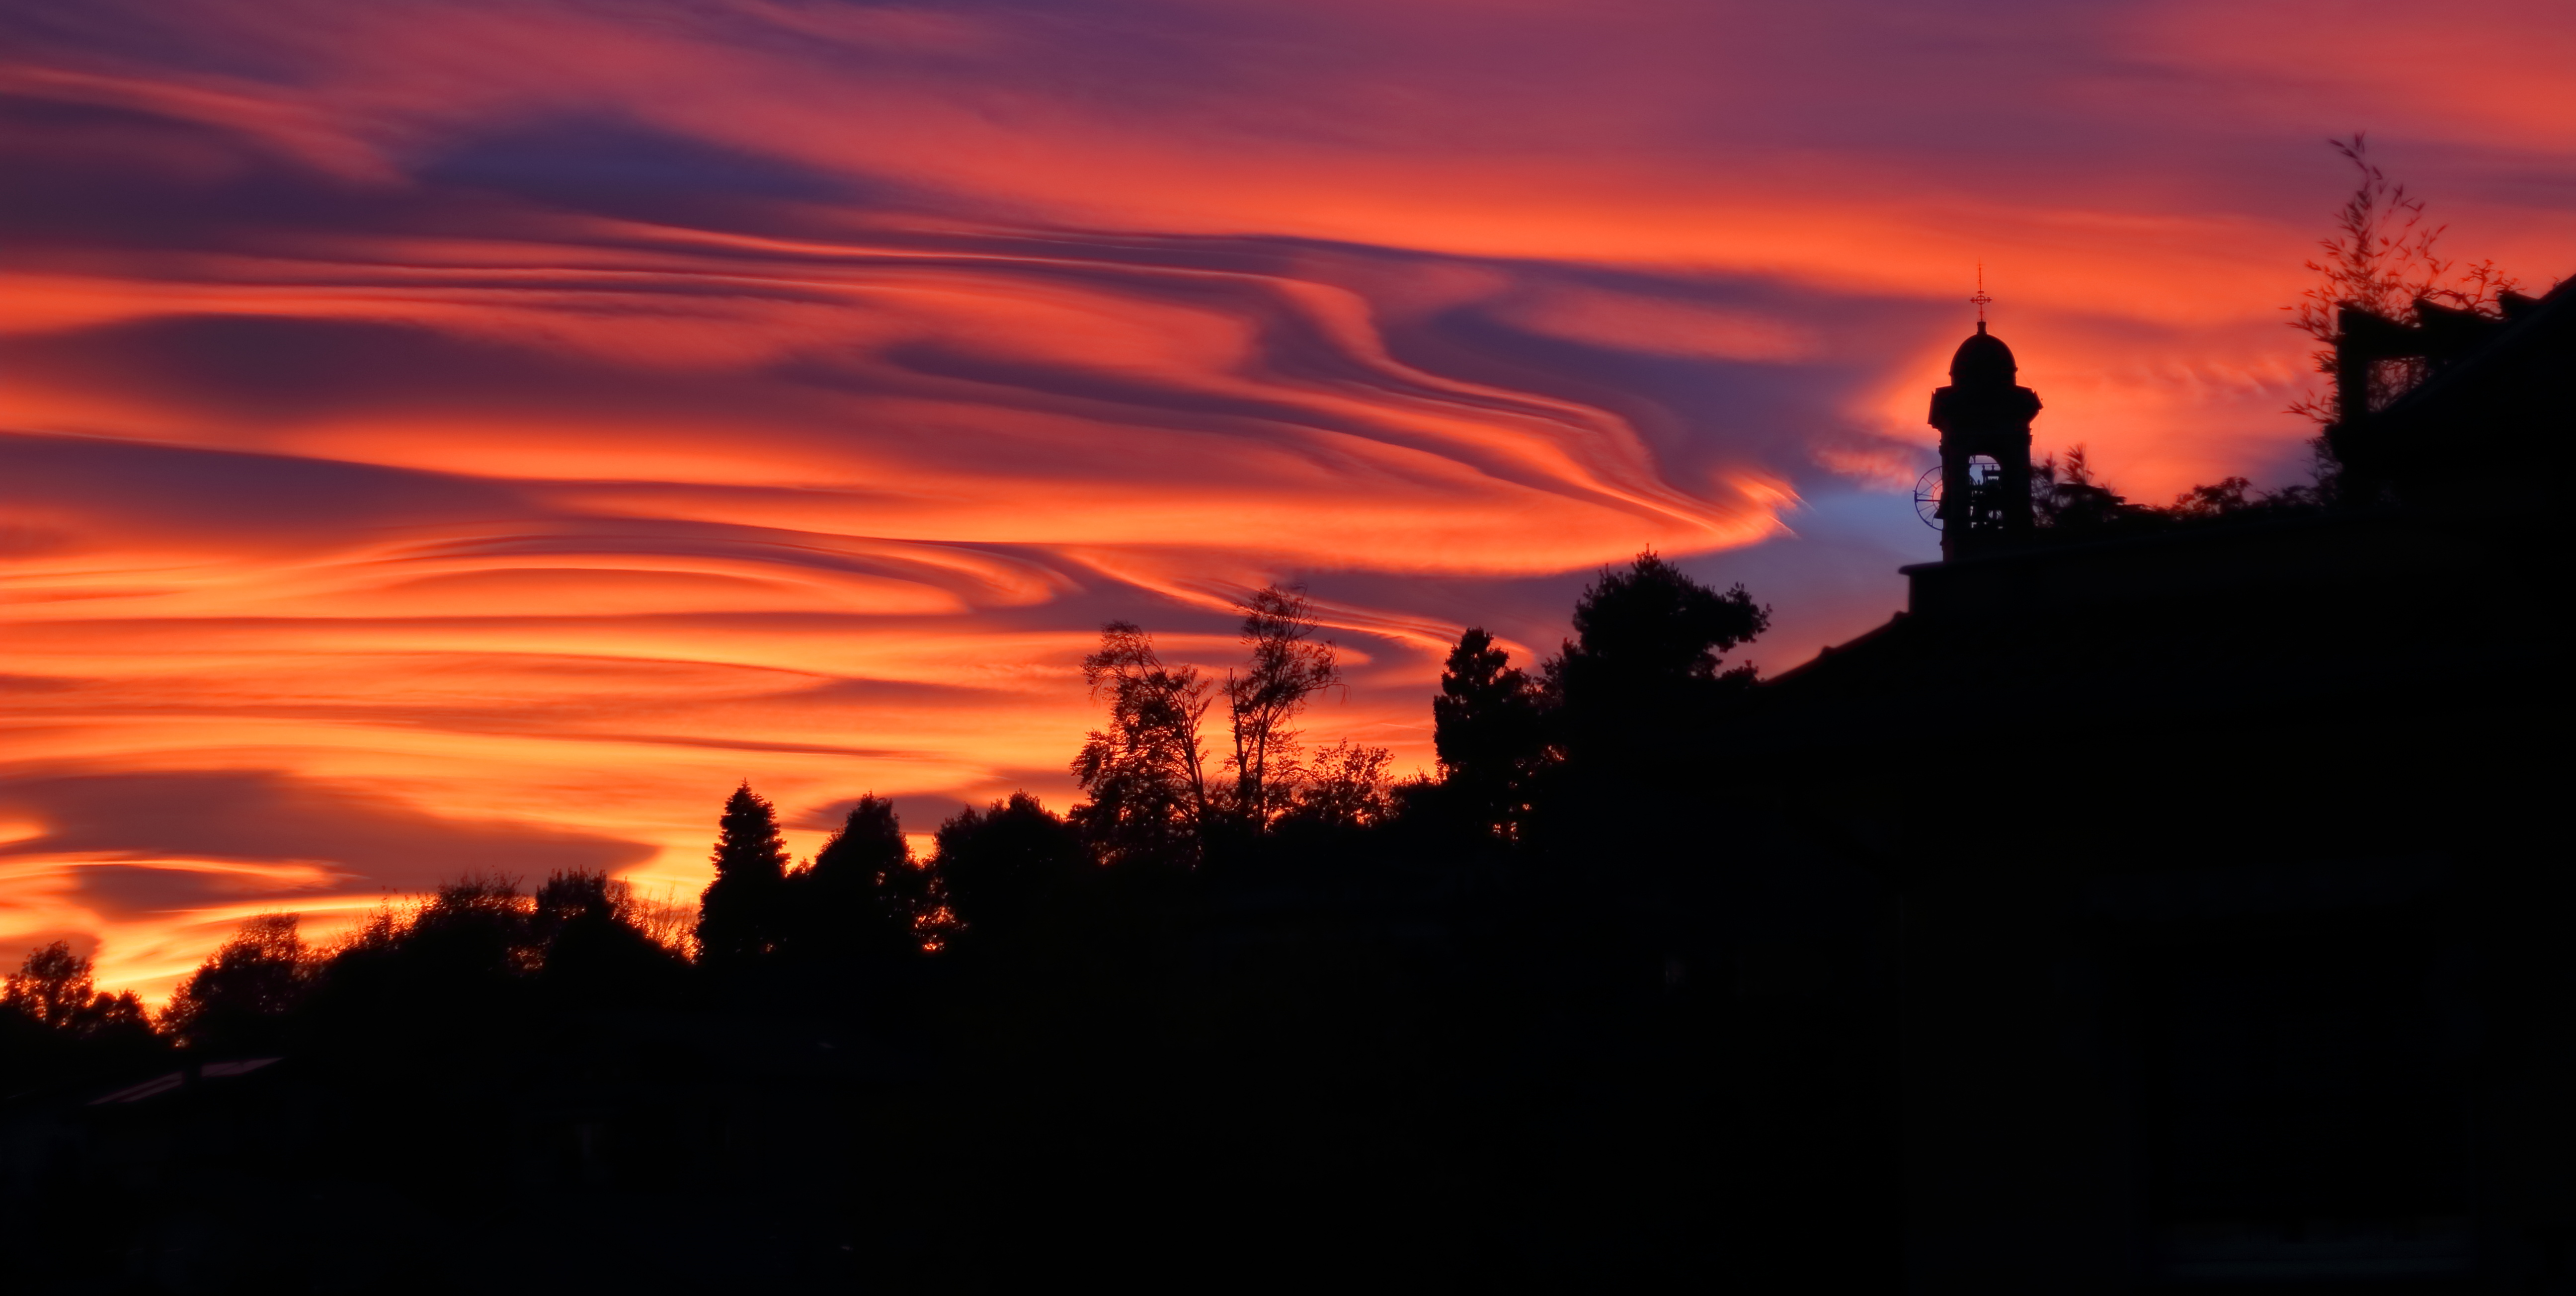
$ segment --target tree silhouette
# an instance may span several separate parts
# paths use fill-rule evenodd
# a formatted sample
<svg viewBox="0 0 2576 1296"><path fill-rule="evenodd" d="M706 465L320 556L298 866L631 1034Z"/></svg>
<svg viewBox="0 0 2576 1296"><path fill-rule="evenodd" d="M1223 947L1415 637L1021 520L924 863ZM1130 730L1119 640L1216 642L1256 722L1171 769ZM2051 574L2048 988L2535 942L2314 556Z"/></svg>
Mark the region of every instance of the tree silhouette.
<svg viewBox="0 0 2576 1296"><path fill-rule="evenodd" d="M958 943L968 947L988 947L1009 940L1026 928L1049 898L1076 884L1094 865L1076 828L1024 792L1015 792L1006 800L996 801L980 811L969 806L938 827L935 866L948 905L961 928Z"/></svg>
<svg viewBox="0 0 2576 1296"><path fill-rule="evenodd" d="M672 991L681 963L679 957L643 929L642 914L630 886L597 872L576 870L555 873L534 893L529 918L529 937L540 952L539 982L561 1004L583 1006L634 1005L665 997Z"/></svg>
<svg viewBox="0 0 2576 1296"><path fill-rule="evenodd" d="M2037 530L2079 533L2097 533L2144 513L2143 506L2135 505L2094 474L2085 448L2080 443L2069 450L2062 465L2053 453L2031 465L2033 524Z"/></svg>
<svg viewBox="0 0 2576 1296"><path fill-rule="evenodd" d="M67 942L57 941L30 952L19 969L0 984L0 1007L58 1034L84 1038L123 1034L138 1028L148 1030L150 1019L132 992L112 995L96 991L91 957L74 953Z"/></svg>
<svg viewBox="0 0 2576 1296"><path fill-rule="evenodd" d="M1648 550L1623 569L1605 569L1583 594L1572 617L1576 635L1544 668L1548 688L1560 699L1569 723L1567 741L1589 748L1591 757L1663 759L1678 740L1708 719L1716 705L1753 682L1749 667L1721 672L1722 653L1757 636L1768 626L1769 610L1754 603L1740 584L1720 594Z"/></svg>
<svg viewBox="0 0 2576 1296"><path fill-rule="evenodd" d="M1094 697L1110 701L1109 727L1091 732L1071 768L1090 800L1074 811L1073 822L1113 860L1165 860L1195 863L1210 810L1200 725L1209 703L1209 685L1192 667L1165 667L1142 628L1124 621L1104 625L1100 650L1084 658L1084 677Z"/></svg>
<svg viewBox="0 0 2576 1296"><path fill-rule="evenodd" d="M74 953L67 942L57 941L29 953L18 971L8 976L0 992L0 1006L12 1010L54 1031L73 1031L96 997L90 957Z"/></svg>
<svg viewBox="0 0 2576 1296"><path fill-rule="evenodd" d="M2401 183L2393 183L2369 155L2366 132L2326 142L2356 170L2356 186L2336 215L2333 232L2317 242L2325 257L2306 261L2305 268L2315 276L2298 301L2282 308L2292 313L2290 325L2325 344L2312 355L2319 374L2337 374L2337 348L2344 340L2344 310L2353 309L2402 326L2419 323L2429 304L2485 314L2519 284L2488 260L2467 264L2438 255L2437 245L2447 226L2425 226L2425 204ZM2423 379L2428 362L2415 356L2385 359L2369 366L2356 408L2377 412ZM2330 427L2340 419L2338 396L2312 391L2291 404L2286 411ZM2331 495L2340 470L2332 445L2322 436L2313 442L2319 488Z"/></svg>
<svg viewBox="0 0 2576 1296"><path fill-rule="evenodd" d="M711 857L716 875L702 894L697 935L701 959L714 968L740 968L773 953L779 944L781 898L788 857L771 803L751 791L746 780L728 799L720 816L719 836Z"/></svg>
<svg viewBox="0 0 2576 1296"><path fill-rule="evenodd" d="M112 995L102 992L95 996L88 1010L79 1016L75 1028L77 1033L90 1038L148 1036L152 1025L150 1016L134 992L128 991Z"/></svg>
<svg viewBox="0 0 2576 1296"><path fill-rule="evenodd" d="M2239 476L2228 476L2213 484L2197 485L2178 495L2174 504L2166 511L2179 519L2196 520L2214 519L2235 516L2262 506L2260 497L2249 498L2250 479Z"/></svg>
<svg viewBox="0 0 2576 1296"><path fill-rule="evenodd" d="M415 903L389 901L338 942L315 978L298 1033L316 1042L322 1051L363 1066L410 1065L433 1056L462 1059L498 1042L522 1040L537 1018L540 1001L529 992L538 980L544 953L535 936L532 901L506 876L470 874L441 884L433 894Z"/></svg>
<svg viewBox="0 0 2576 1296"><path fill-rule="evenodd" d="M531 940L550 955L568 931L616 922L622 884L612 882L603 873L587 870L572 870L553 873L531 898L529 922Z"/></svg>
<svg viewBox="0 0 2576 1296"><path fill-rule="evenodd" d="M1388 772L1393 753L1385 747L1355 745L1345 738L1315 752L1303 767L1286 815L1290 820L1339 828L1370 828L1383 821L1392 808Z"/></svg>
<svg viewBox="0 0 2576 1296"><path fill-rule="evenodd" d="M2054 453L2030 463L2034 537L2077 539L2156 532L2175 526L2253 517L2310 514L2323 506L2318 492L2314 487L2293 485L2273 492L2253 492L2250 480L2235 475L2180 491L2172 505L2162 507L2132 502L2094 472L2080 443L2068 451L2062 464Z"/></svg>
<svg viewBox="0 0 2576 1296"><path fill-rule="evenodd" d="M401 941L410 953L444 974L462 980L501 982L536 970L542 955L531 928L532 902L519 892L513 879L496 875L472 874L441 884L413 918Z"/></svg>
<svg viewBox="0 0 2576 1296"><path fill-rule="evenodd" d="M1310 602L1302 591L1271 585L1243 599L1242 640L1251 651L1251 660L1241 675L1229 672L1226 687L1233 750L1225 765L1237 773L1230 807L1242 822L1256 828L1267 824L1288 806L1293 795L1298 733L1290 726L1314 694L1341 681L1333 642L1312 640L1317 626Z"/></svg>
<svg viewBox="0 0 2576 1296"><path fill-rule="evenodd" d="M1508 655L1482 627L1470 627L1449 654L1440 680L1441 694L1433 699L1434 739L1446 789L1453 802L1481 831L1505 838L1516 836L1525 818L1534 781L1552 758L1545 723L1546 694L1526 673L1509 665Z"/></svg>
<svg viewBox="0 0 2576 1296"><path fill-rule="evenodd" d="M809 866L789 876L787 890L792 942L809 957L826 961L883 960L917 955L923 944L922 926L937 907L933 874L915 861L892 802L870 795L862 796Z"/></svg>
<svg viewBox="0 0 2576 1296"><path fill-rule="evenodd" d="M1627 967L1643 986L1642 969L1679 957L1706 919L1710 865L1736 838L1715 808L1727 785L1726 719L1754 698L1750 668L1726 669L1721 654L1766 629L1769 614L1740 585L1719 593L1648 551L1623 568L1605 570L1582 594L1572 618L1576 635L1545 666L1545 677L1556 704L1548 717L1563 763L1548 774L1531 808L1533 852L1540 874L1556 879L1549 892L1549 928L1579 944L1582 968Z"/></svg>
<svg viewBox="0 0 2576 1296"><path fill-rule="evenodd" d="M300 937L297 914L255 915L179 986L160 1018L160 1029L197 1050L246 1050L280 1046L284 1020L302 1004L319 969L319 955Z"/></svg>
<svg viewBox="0 0 2576 1296"><path fill-rule="evenodd" d="M132 992L113 994L96 991L91 958L74 952L67 942L57 941L30 952L17 971L0 984L0 1093L14 1092L20 1084L55 1080L136 1065L163 1047L142 1004Z"/></svg>

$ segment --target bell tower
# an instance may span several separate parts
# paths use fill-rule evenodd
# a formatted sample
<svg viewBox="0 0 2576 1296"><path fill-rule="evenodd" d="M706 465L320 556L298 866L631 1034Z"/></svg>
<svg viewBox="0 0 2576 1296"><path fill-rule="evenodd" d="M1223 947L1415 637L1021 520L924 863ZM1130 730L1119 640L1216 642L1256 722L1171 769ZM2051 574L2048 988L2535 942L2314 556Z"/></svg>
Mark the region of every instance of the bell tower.
<svg viewBox="0 0 2576 1296"><path fill-rule="evenodd" d="M1933 391L1928 422L1940 431L1940 485L1932 518L1941 529L1944 560L2011 545L2026 538L2032 527L2030 476L2031 424L2042 404L2033 389L2016 385L2017 363L2008 346L1988 332L1983 307L1990 299L1979 286L1977 330L1960 344L1949 366L1950 384Z"/></svg>

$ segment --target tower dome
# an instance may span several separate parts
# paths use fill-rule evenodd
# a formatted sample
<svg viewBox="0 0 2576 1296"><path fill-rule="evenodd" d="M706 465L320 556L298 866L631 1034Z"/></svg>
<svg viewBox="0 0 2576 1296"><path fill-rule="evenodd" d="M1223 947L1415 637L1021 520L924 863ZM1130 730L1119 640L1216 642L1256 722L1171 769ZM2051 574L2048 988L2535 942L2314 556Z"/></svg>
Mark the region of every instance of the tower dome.
<svg viewBox="0 0 2576 1296"><path fill-rule="evenodd" d="M1949 375L1954 386L1965 388L2014 387L2017 376L2017 364L2009 347L1986 331L1986 322L1981 319L1976 323L1976 332L1962 342L1955 352L1949 368Z"/></svg>

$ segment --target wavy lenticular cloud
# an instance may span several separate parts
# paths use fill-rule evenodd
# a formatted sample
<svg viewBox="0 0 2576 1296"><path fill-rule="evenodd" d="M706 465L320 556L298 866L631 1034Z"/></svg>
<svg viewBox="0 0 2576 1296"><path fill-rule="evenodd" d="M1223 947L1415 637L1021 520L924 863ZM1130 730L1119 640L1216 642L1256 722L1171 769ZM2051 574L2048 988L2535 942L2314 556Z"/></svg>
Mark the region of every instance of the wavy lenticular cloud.
<svg viewBox="0 0 2576 1296"><path fill-rule="evenodd" d="M2545 280L2576 252L2563 10L2503 4L2460 13L2443 30L2296 5L2249 16L2193 3L1909 5L1327 3L1230 9L1127 0L1061 5L281 3L110 3L15 13L0 60L0 586L8 601L0 952L62 934L95 942L107 981L159 994L244 914L286 906L327 917L459 872L593 867L693 890L717 801L741 778L778 797L805 852L859 792L893 795L916 834L959 805L1025 787L1065 804L1065 762L1093 717L1077 665L1103 619L1142 621L1173 657L1220 668L1234 654L1228 600L1271 579L1306 579L1353 670L1308 726L1430 763L1425 693L1460 627L1488 624L1525 656L1551 645L1585 576L1650 545L1775 604L1778 628L1752 655L1773 670L1875 621L1903 596L1891 569L1931 551L1902 494L1932 443L1922 418L1982 260L2053 450L2082 442L2122 485L2150 497L2233 471L2277 482L2299 465L2303 429L2277 412L2311 380L2278 311L2341 180L2317 137L2366 124L2432 183L2459 248ZM2374 73L2423 38L2482 53L2418 77Z"/></svg>
<svg viewBox="0 0 2576 1296"><path fill-rule="evenodd" d="M300 275L342 272L333 290L240 277L126 317L18 342L29 377L14 395L24 423L113 428L486 477L553 480L592 500L660 482L696 491L684 512L713 522L805 516L839 531L1022 543L1204 541L1231 521L1268 537L1259 547L1329 565L1396 550L1457 570L1563 568L1565 552L1531 551L1532 531L1497 519L1549 517L1548 534L1618 532L1688 550L1742 540L1764 501L1670 484L1636 428L1616 410L1421 368L1391 355L1365 282L1405 272L1295 247L1169 243L1162 262L1143 262L1134 249L990 237L929 248L807 244L757 258L636 254L613 293L591 287L603 269L519 270L496 286L478 264L410 265L380 283L369 266L298 267ZM719 486L801 491L725 502ZM146 308L140 289L110 285L131 312ZM711 423L737 433L711 445Z"/></svg>

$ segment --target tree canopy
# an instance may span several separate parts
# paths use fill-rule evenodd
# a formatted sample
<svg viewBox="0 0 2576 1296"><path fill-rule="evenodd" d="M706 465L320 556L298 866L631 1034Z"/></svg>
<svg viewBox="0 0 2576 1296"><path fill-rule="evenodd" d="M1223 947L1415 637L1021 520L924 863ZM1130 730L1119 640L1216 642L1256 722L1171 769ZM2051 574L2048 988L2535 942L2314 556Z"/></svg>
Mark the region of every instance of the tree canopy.
<svg viewBox="0 0 2576 1296"><path fill-rule="evenodd" d="M710 858L716 874L702 895L696 935L702 958L718 966L740 966L777 950L783 937L781 907L788 857L772 803L754 793L746 781L728 798L720 818L719 837Z"/></svg>

